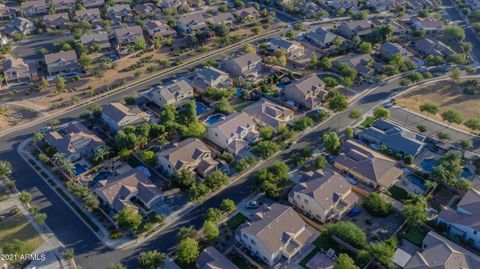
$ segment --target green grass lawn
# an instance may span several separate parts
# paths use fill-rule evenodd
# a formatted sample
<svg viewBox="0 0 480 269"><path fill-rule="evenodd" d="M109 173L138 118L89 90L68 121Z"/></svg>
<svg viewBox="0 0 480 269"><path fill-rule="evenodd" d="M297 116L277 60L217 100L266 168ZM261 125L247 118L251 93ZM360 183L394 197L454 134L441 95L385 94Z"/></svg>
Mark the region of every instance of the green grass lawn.
<svg viewBox="0 0 480 269"><path fill-rule="evenodd" d="M247 217L240 213L238 213L227 221L227 227L233 231L235 230L243 223L247 220Z"/></svg>
<svg viewBox="0 0 480 269"><path fill-rule="evenodd" d="M242 257L238 256L234 256L231 260L235 265L241 269L249 269L249 265L248 264Z"/></svg>
<svg viewBox="0 0 480 269"><path fill-rule="evenodd" d="M329 74L321 74L317 76L319 77L319 78L323 80L326 78L332 78L336 80L339 85L341 81L339 78L339 77Z"/></svg>
<svg viewBox="0 0 480 269"><path fill-rule="evenodd" d="M306 268L306 265L310 259L314 257L318 252L322 250L326 251L331 248L337 253L337 254L343 252L337 247L339 246L324 233L320 233L320 235L313 243L316 247L306 256L302 260L299 264L301 266L305 268Z"/></svg>
<svg viewBox="0 0 480 269"><path fill-rule="evenodd" d="M31 253L45 242L43 240L34 228L27 220L23 215L19 214L9 218L4 221L0 222L0 246L3 246L10 242L14 239L17 239L24 243L26 243L28 252Z"/></svg>
<svg viewBox="0 0 480 269"><path fill-rule="evenodd" d="M370 126L375 120L375 119L371 117L367 117L359 126L358 128L360 129L364 129L370 127Z"/></svg>
<svg viewBox="0 0 480 269"><path fill-rule="evenodd" d="M426 235L416 228L409 228L406 233L402 234L403 237L412 243L420 247L422 246L423 242L424 239Z"/></svg>
<svg viewBox="0 0 480 269"><path fill-rule="evenodd" d="M254 103L254 101L248 100L244 100L232 105L235 111L237 111L237 112L242 110L250 105Z"/></svg>
<svg viewBox="0 0 480 269"><path fill-rule="evenodd" d="M390 196L391 196L395 199L401 202L405 201L408 197L408 192L401 188L395 185L393 185L389 190Z"/></svg>

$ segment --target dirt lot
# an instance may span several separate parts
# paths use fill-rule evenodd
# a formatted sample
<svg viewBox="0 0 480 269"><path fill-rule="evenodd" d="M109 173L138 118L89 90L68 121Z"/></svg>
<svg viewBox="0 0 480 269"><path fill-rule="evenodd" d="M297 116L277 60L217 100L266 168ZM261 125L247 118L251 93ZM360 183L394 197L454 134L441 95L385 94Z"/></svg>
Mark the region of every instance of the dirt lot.
<svg viewBox="0 0 480 269"><path fill-rule="evenodd" d="M396 104L409 110L420 113L420 105L426 102L429 102L435 104L439 107L439 113L430 117L437 120L442 121L441 114L445 111L450 109L458 112L463 115L464 119L479 118L480 116L480 108L479 104L480 98L480 94L477 89L477 93L473 95L467 95L463 93L463 88L452 81L442 81L427 86L418 88L396 99ZM464 125L455 125L455 127L469 131Z"/></svg>

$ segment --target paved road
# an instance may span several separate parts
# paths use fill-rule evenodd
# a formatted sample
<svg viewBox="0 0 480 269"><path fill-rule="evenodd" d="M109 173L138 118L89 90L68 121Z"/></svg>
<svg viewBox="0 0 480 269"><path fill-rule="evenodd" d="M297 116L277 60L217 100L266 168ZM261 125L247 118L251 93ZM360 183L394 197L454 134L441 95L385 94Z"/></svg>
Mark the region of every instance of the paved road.
<svg viewBox="0 0 480 269"><path fill-rule="evenodd" d="M476 37L474 30L469 26L467 24L463 19L463 16L455 6L452 0L442 0L443 4L452 22L453 21L457 21L459 25L460 26L465 29L465 35L466 33L465 41L472 43L473 47L472 52L478 61L480 61L480 42Z"/></svg>
<svg viewBox="0 0 480 269"><path fill-rule="evenodd" d="M28 60L41 58L42 56L39 51L39 49L44 48L51 52L55 50L54 43L60 43L66 41L74 41L73 36L69 33L64 33L66 34L56 35L43 34L41 35L35 36L30 39L25 40L16 45L12 51L12 55L18 58L23 58Z"/></svg>
<svg viewBox="0 0 480 269"><path fill-rule="evenodd" d="M432 137L437 137L438 132L446 133L452 138L451 142L459 143L462 140L471 140L474 145L474 151L480 154L480 137L464 133L460 131L451 128L447 128L444 126L435 122L416 115L405 110L394 107L390 108L390 117L401 124L410 128L417 131L417 126L421 125L425 126L427 130L425 134Z"/></svg>
<svg viewBox="0 0 480 269"><path fill-rule="evenodd" d="M218 206L223 198L229 198L238 202L252 193L252 178L242 179L204 203L175 223L165 229L153 239L134 249L112 251L102 246L97 239L90 231L78 218L56 195L21 158L16 152L16 148L20 142L29 136L41 126L32 126L13 135L8 135L0 138L0 158L13 162L15 168L14 177L20 190L26 190L32 193L33 199L33 204L48 215L47 223L62 242L67 246L74 247L76 254L76 261L85 268L104 268L111 263L120 261L126 264L131 268L135 268L135 254L148 249L158 249L164 252L176 244L175 235L179 227L192 224L198 227L203 223L203 215L207 208ZM349 109L347 111L334 117L312 132L304 137L289 150L285 151L280 155L275 160L287 160L292 151L300 150L307 146L312 147L320 145L321 141L320 137L323 132L350 125L352 121L347 117ZM389 91L400 86L397 80L380 87L357 102L353 107L360 108L366 112L389 97ZM107 98L101 101L101 104L121 99L125 95L131 95L147 86L137 87L124 92ZM82 109L67 113L60 118L63 123L78 117ZM270 165L274 160L271 160L261 167Z"/></svg>

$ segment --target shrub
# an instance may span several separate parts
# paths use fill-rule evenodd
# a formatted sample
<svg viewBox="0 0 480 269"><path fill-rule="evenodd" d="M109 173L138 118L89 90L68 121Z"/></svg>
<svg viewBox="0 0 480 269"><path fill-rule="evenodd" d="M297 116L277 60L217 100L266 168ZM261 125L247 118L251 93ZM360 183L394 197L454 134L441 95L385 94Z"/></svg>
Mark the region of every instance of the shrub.
<svg viewBox="0 0 480 269"><path fill-rule="evenodd" d="M393 207L391 203L387 202L377 193L371 193L368 198L364 201L363 206L367 212L374 216L382 217L386 216L391 213Z"/></svg>

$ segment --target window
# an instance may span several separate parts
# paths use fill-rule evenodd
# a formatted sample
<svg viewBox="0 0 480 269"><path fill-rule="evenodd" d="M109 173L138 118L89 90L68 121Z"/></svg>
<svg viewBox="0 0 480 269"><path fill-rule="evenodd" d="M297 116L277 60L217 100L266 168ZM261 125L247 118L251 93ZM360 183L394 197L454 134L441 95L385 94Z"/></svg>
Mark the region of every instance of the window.
<svg viewBox="0 0 480 269"><path fill-rule="evenodd" d="M255 240L254 242L251 238L250 242L254 245L256 245Z"/></svg>
<svg viewBox="0 0 480 269"><path fill-rule="evenodd" d="M308 200L306 199L304 199L305 204L308 204Z"/></svg>

